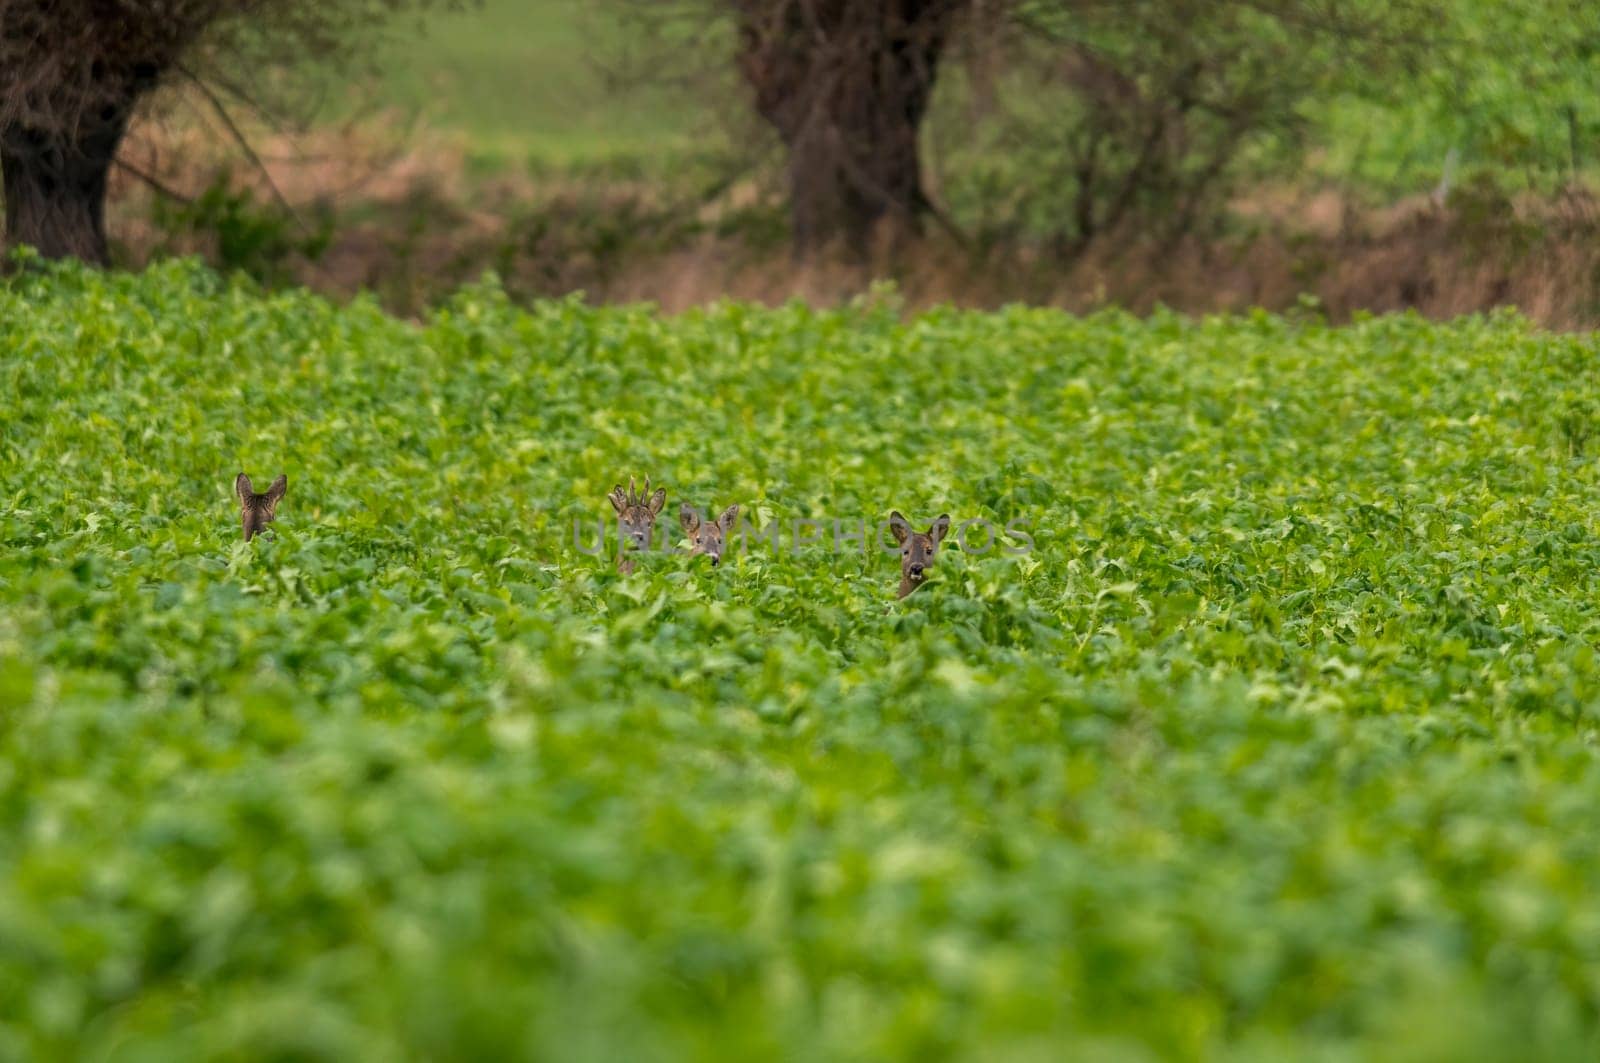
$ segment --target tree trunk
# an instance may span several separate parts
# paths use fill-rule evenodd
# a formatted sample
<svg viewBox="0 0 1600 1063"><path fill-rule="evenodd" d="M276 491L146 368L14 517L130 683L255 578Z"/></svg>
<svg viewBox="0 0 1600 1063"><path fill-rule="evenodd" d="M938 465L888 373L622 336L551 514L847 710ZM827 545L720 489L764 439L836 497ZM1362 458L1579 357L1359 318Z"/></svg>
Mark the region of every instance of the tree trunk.
<svg viewBox="0 0 1600 1063"><path fill-rule="evenodd" d="M75 257L93 265L106 265L109 261L104 212L109 172L126 129L132 103L125 107L104 109L94 120L86 118L77 130L65 133L11 125L0 131L0 166L5 212L5 244L8 249L28 244L48 259Z"/></svg>
<svg viewBox="0 0 1600 1063"><path fill-rule="evenodd" d="M854 256L865 256L878 229L887 225L896 239L917 233L930 204L923 186L918 138L951 22L967 0L884 0L868 4L849 0L743 0L741 72L754 91L758 111L777 130L787 149L794 251L802 257L841 241Z"/></svg>

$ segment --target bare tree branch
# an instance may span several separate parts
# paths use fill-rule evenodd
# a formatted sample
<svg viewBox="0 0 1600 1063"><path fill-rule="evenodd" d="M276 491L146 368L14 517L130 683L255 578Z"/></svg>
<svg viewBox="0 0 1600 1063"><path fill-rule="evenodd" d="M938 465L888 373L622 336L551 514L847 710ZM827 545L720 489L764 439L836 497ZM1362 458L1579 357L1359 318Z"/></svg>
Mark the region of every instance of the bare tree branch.
<svg viewBox="0 0 1600 1063"><path fill-rule="evenodd" d="M117 167L140 181L162 196L185 205L193 205L194 197L178 191L119 155L114 162Z"/></svg>
<svg viewBox="0 0 1600 1063"><path fill-rule="evenodd" d="M248 138L238 126L219 97L205 82L181 65L177 69L201 95L224 126L229 136L249 161L258 171L274 199L304 235L311 232L296 209L284 195L273 178L270 171L250 143Z"/></svg>

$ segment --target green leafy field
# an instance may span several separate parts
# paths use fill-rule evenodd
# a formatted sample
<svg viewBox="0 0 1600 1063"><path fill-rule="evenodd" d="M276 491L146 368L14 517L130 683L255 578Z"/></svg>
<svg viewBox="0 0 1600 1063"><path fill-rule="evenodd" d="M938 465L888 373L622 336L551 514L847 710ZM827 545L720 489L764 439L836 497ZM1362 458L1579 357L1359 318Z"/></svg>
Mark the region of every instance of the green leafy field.
<svg viewBox="0 0 1600 1063"><path fill-rule="evenodd" d="M28 270L0 286L0 1058L655 1059L1593 1058L1600 1029L1597 472L1581 451L1594 416L1595 340L1541 334L1512 316L1437 324L1387 317L1340 328L1263 316L1196 321L1016 309L994 314L725 306L675 317L561 301L518 311L489 286L468 291L419 326L296 293L263 295L179 262L136 276ZM1033 551L972 556L948 545L928 586L897 604L895 556L753 543L720 567L661 553L631 578L573 547L572 520L610 517L604 493L631 473L667 485L668 507L738 503L764 523L803 517L1027 520ZM241 544L230 483L238 470L290 480L273 539Z"/></svg>

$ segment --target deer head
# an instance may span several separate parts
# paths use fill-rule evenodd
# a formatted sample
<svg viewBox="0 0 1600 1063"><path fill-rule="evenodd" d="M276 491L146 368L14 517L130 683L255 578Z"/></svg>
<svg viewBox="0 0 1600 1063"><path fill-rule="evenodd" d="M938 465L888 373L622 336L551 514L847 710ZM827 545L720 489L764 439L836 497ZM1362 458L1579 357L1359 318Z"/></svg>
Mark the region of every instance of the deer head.
<svg viewBox="0 0 1600 1063"><path fill-rule="evenodd" d="M698 512L687 503L680 508L680 523L692 543L691 555L703 554L709 557L714 568L719 562L724 551L727 536L737 522L740 507L736 504L731 505L714 521L702 521Z"/></svg>
<svg viewBox="0 0 1600 1063"><path fill-rule="evenodd" d="M660 488L651 496L648 477L645 482L643 493L636 494L634 481L631 477L627 493L618 483L607 497L617 512L621 548L618 555L618 569L626 574L634 571L634 561L625 556L628 550L647 550L651 542L655 520L664 506L666 495L665 488Z"/></svg>
<svg viewBox="0 0 1600 1063"><path fill-rule="evenodd" d="M890 528L901 549L902 578L899 586L898 597L903 599L922 584L927 570L932 566L938 547L949 530L950 518L947 514L941 515L930 527L926 533L918 533L912 530L908 522L898 511L893 511L890 518Z"/></svg>
<svg viewBox="0 0 1600 1063"><path fill-rule="evenodd" d="M244 538L248 542L269 523L275 520L277 505L286 493L287 482L285 475L279 475L270 485L265 493L254 493L252 482L247 474L240 472L235 480L235 490L241 506L241 520Z"/></svg>

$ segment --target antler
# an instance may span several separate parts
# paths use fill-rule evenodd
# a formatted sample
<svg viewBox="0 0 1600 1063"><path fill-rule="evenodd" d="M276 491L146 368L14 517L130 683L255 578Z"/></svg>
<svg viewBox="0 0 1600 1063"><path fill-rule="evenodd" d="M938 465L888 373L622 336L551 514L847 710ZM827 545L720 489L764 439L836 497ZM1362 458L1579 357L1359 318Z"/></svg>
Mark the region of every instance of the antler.
<svg viewBox="0 0 1600 1063"><path fill-rule="evenodd" d="M651 494L650 481L646 476L643 492L638 491L636 479L630 476L629 483L626 494L619 483L608 497L613 500L614 505L619 509L643 506L647 504Z"/></svg>

